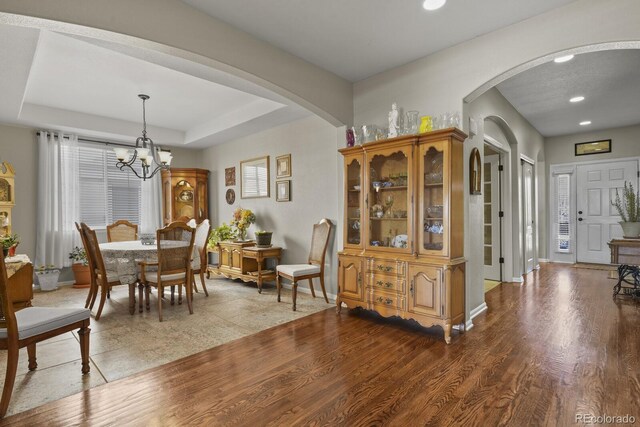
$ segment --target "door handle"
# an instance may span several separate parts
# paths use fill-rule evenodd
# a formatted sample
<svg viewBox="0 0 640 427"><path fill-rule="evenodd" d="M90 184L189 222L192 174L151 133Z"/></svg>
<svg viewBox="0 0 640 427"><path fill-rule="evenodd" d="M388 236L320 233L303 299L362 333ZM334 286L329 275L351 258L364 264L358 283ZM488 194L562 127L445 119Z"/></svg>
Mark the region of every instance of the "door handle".
<svg viewBox="0 0 640 427"><path fill-rule="evenodd" d="M578 221L583 221L583 218L578 218Z"/></svg>

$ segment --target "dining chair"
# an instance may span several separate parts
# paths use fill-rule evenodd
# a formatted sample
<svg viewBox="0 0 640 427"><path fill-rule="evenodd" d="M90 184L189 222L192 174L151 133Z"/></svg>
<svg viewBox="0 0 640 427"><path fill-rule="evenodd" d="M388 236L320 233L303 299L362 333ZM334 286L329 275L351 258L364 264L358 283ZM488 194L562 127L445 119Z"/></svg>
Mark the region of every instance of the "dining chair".
<svg viewBox="0 0 640 427"><path fill-rule="evenodd" d="M37 368L36 355L36 344L47 339L78 329L82 364L81 373L86 374L90 371L89 358L90 311L85 308L33 307L24 308L19 311L14 311L13 304L6 289L26 283L31 284L33 275L33 266L29 262L8 279L7 275L4 256L0 254L0 349L8 351L5 377L2 395L0 402L0 418L4 417L8 408L14 386L19 356L19 349L26 347L28 355L28 368L31 372Z"/></svg>
<svg viewBox="0 0 640 427"><path fill-rule="evenodd" d="M107 231L107 238L108 242L133 241L138 239L138 225L132 223L126 220L119 220L111 224L106 227Z"/></svg>
<svg viewBox="0 0 640 427"><path fill-rule="evenodd" d="M193 315L192 298L192 282L191 263L195 234L195 230L184 222L174 222L163 228L158 230L156 238L157 243L158 261L154 262L140 261L139 264L141 268L140 281L144 284L147 310L149 307L150 286L157 287L159 321L163 321L162 310L162 298L165 286L173 287L178 286L181 294L183 284L186 289L186 296L189 313ZM154 267L158 269L153 271Z"/></svg>
<svg viewBox="0 0 640 427"><path fill-rule="evenodd" d="M207 269L208 264L207 259L207 246L208 240L211 230L210 220L206 219L195 227L195 236L192 261L192 281L195 292L198 292L195 276L197 274L199 275L205 296L209 296L208 291L206 287L204 275Z"/></svg>
<svg viewBox="0 0 640 427"><path fill-rule="evenodd" d="M307 264L279 265L276 268L276 281L278 297L278 303L281 299L281 279L283 278L292 282L293 311L296 311L296 302L298 281L308 279L310 290L315 299L315 292L313 286L313 278L319 278L322 291L326 302L329 303L324 284L324 262L329 240L332 224L328 219L324 218L318 224L314 224L310 251Z"/></svg>
<svg viewBox="0 0 640 427"><path fill-rule="evenodd" d="M95 271L96 267L93 263L93 259L90 255L90 249L84 232L79 223L75 222L76 229L77 229L80 235L84 249L86 254L89 267L90 275L90 285L84 308L90 308L91 301L95 299L94 295L97 291L97 287L93 272Z"/></svg>
<svg viewBox="0 0 640 427"><path fill-rule="evenodd" d="M98 310L95 317L96 321L100 319L101 315L107 295L113 286L122 285L116 272L111 271L107 271L100 249L98 240L95 231L88 227L85 223L81 223L81 228L83 231L89 249L88 256L93 266L91 271L92 275L92 283L94 283L94 290L92 294L91 301L88 308L93 309L94 304L100 289L100 300Z"/></svg>

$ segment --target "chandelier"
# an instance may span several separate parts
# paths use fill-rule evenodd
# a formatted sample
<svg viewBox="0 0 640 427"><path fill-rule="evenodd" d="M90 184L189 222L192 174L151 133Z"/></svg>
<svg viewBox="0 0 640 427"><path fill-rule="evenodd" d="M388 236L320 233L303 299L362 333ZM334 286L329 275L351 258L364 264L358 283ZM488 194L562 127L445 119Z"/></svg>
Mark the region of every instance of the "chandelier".
<svg viewBox="0 0 640 427"><path fill-rule="evenodd" d="M114 151L118 160L115 166L122 170L127 167L139 178L146 180L151 178L160 170L168 170L172 159L172 154L168 151L162 151L160 147L156 147L151 139L147 137L146 124L146 116L145 103L150 97L144 94L139 94L138 97L142 99L143 113L143 125L142 136L137 138L135 148L131 151L130 149L117 147ZM134 168L135 162L139 157L141 165L141 174Z"/></svg>

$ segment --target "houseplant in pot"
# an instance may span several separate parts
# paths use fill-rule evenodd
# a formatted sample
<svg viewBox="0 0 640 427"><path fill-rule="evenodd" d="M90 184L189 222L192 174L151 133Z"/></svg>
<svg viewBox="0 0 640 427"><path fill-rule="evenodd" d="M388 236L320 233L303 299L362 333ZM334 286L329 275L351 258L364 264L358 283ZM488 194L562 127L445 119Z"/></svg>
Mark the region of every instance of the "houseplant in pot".
<svg viewBox="0 0 640 427"><path fill-rule="evenodd" d="M224 241L229 241L233 240L236 236L236 234L232 227L226 224L227 223L223 223L220 226L211 230L211 233L208 239L208 247L213 250L219 242Z"/></svg>
<svg viewBox="0 0 640 427"><path fill-rule="evenodd" d="M35 274L36 282L42 291L49 291L57 289L58 280L60 273L60 269L52 265L41 265L35 270Z"/></svg>
<svg viewBox="0 0 640 427"><path fill-rule="evenodd" d="M271 241L273 232L261 230L262 231L257 231L255 232L256 244L257 247L270 247L271 245Z"/></svg>
<svg viewBox="0 0 640 427"><path fill-rule="evenodd" d="M2 244L3 254L5 257L10 256L15 256L15 250L19 243L19 236L16 234L9 234L0 238Z"/></svg>
<svg viewBox="0 0 640 427"><path fill-rule="evenodd" d="M616 189L616 197L612 204L616 209L622 220L618 223L621 225L623 232L623 237L628 238L638 238L640 235L640 194L634 191L633 184L625 182L622 197Z"/></svg>
<svg viewBox="0 0 640 427"><path fill-rule="evenodd" d="M69 253L69 259L73 260L72 269L74 274L75 282L73 286L75 288L86 288L90 286L91 276L86 253L84 249L77 246Z"/></svg>

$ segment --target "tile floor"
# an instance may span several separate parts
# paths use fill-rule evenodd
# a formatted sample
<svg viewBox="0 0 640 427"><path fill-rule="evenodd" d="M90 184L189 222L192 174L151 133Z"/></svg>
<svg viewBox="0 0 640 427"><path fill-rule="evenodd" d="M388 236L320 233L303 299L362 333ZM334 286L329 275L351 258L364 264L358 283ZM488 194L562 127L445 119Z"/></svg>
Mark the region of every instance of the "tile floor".
<svg viewBox="0 0 640 427"><path fill-rule="evenodd" d="M128 288L124 286L114 288L98 322L92 319L90 349L91 373L83 377L81 373L79 342L76 332L68 333L37 345L38 370L28 372L26 348L21 350L16 382L7 415L14 414L72 394L110 382L260 331L331 307L320 297L313 299L310 294L298 293L297 312L292 311L290 291L283 289L282 302L278 303L275 287L266 287L260 295L255 285L227 279L213 278L206 281L210 297L205 297L202 291L194 295L194 314L189 316L186 304L170 306L167 302L163 306L163 323L158 322L156 295L151 296L151 312L128 314ZM62 287L56 291L35 293L34 306L83 306L87 290ZM0 351L0 372L4 373L6 365L6 351ZM98 310L96 301L93 314Z"/></svg>

